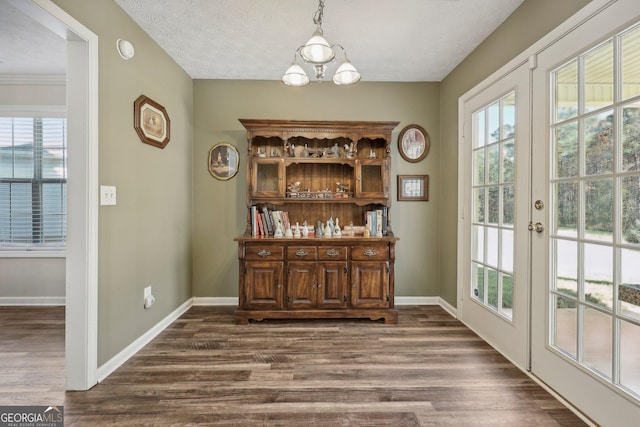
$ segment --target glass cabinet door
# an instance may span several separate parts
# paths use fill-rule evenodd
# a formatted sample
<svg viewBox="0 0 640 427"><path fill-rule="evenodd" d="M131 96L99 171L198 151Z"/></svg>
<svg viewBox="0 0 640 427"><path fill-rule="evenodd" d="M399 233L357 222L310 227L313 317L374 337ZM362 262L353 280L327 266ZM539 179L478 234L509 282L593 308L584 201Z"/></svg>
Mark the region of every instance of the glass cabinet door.
<svg viewBox="0 0 640 427"><path fill-rule="evenodd" d="M250 189L251 197L258 197L279 198L284 197L284 164L282 159L254 159L250 168Z"/></svg>
<svg viewBox="0 0 640 427"><path fill-rule="evenodd" d="M388 195L388 186L386 180L388 164L388 160L376 160L365 159L356 161L356 189L355 196L358 198L386 198Z"/></svg>

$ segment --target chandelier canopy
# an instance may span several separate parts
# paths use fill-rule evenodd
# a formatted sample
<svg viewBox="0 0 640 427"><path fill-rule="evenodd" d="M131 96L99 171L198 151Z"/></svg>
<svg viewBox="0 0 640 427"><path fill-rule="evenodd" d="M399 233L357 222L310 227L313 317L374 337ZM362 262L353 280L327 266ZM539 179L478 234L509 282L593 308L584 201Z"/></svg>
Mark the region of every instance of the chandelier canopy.
<svg viewBox="0 0 640 427"><path fill-rule="evenodd" d="M335 84L340 85L348 85L356 83L360 80L361 76L354 66L349 61L345 50L341 45L337 44L332 45L324 38L322 24L324 5L324 0L319 0L318 9L314 15L313 21L316 25L316 29L311 37L305 45L299 47L294 54L294 60L281 79L285 84L295 86L303 86L309 83L310 80L303 68L297 61L298 55L304 62L313 65L315 77L319 82L324 79L328 63L333 62L336 56L336 49L339 48L344 57L343 61L334 74L332 79Z"/></svg>

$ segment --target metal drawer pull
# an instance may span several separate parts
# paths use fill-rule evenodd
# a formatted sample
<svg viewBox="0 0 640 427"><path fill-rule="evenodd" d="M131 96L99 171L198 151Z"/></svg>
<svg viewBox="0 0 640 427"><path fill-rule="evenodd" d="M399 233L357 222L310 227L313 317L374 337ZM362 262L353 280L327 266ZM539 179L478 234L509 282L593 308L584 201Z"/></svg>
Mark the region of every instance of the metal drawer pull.
<svg viewBox="0 0 640 427"><path fill-rule="evenodd" d="M367 256L370 257L375 256L377 253L378 252L371 248L367 248L363 253Z"/></svg>
<svg viewBox="0 0 640 427"><path fill-rule="evenodd" d="M271 252L267 249L262 249L258 251L257 254L262 257L266 257L271 255Z"/></svg>
<svg viewBox="0 0 640 427"><path fill-rule="evenodd" d="M296 252L296 255L300 257L303 257L308 255L310 253L306 250L302 249L298 249Z"/></svg>
<svg viewBox="0 0 640 427"><path fill-rule="evenodd" d="M340 255L340 251L332 248L326 251L326 254L331 257L339 256Z"/></svg>

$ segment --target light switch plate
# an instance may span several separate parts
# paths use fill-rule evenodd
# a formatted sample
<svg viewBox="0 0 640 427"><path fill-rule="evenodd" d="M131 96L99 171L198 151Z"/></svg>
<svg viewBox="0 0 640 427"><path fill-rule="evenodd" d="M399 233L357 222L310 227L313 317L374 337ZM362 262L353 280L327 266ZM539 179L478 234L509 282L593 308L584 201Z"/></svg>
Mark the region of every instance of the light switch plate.
<svg viewBox="0 0 640 427"><path fill-rule="evenodd" d="M102 205L116 205L116 186L100 186L100 196L101 194L100 203Z"/></svg>

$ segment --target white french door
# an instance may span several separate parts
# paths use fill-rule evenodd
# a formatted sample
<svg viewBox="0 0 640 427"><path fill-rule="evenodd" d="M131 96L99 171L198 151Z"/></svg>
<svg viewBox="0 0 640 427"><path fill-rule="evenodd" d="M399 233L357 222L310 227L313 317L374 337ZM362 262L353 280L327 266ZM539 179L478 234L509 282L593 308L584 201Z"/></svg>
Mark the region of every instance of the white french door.
<svg viewBox="0 0 640 427"><path fill-rule="evenodd" d="M522 369L527 369L529 352L528 311L529 292L527 272L528 262L528 193L530 149L530 130L529 68L526 62L507 76L463 101L460 113L464 118L460 148L461 157L459 191L459 204L463 210L459 231L462 241L458 255L459 275L459 291L458 312L460 319Z"/></svg>
<svg viewBox="0 0 640 427"><path fill-rule="evenodd" d="M618 0L539 53L533 75L532 126L532 198L544 201L541 209L532 209L532 223L540 223L539 233L532 232L531 372L602 426L640 426L640 3L636 0Z"/></svg>

